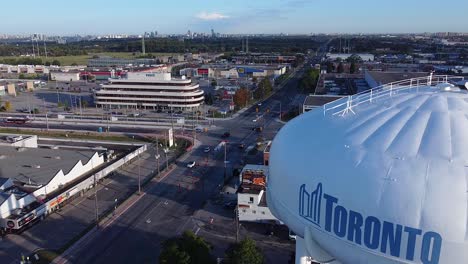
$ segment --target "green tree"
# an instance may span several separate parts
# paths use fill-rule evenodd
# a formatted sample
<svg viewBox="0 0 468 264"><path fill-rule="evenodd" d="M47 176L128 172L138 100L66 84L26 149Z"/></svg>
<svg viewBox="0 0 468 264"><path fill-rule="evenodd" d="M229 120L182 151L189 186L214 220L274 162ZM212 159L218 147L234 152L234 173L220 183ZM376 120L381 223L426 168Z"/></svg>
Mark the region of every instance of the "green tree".
<svg viewBox="0 0 468 264"><path fill-rule="evenodd" d="M339 73L343 73L344 71L344 66L342 62L340 62L337 68L337 72Z"/></svg>
<svg viewBox="0 0 468 264"><path fill-rule="evenodd" d="M351 62L350 67L350 73L353 74L357 72L357 67L355 62Z"/></svg>
<svg viewBox="0 0 468 264"><path fill-rule="evenodd" d="M50 66L52 64L48 61L46 61L45 64L45 66Z"/></svg>
<svg viewBox="0 0 468 264"><path fill-rule="evenodd" d="M300 81L300 87L304 92L309 93L313 93L315 90L320 74L318 69L308 69L304 74Z"/></svg>
<svg viewBox="0 0 468 264"><path fill-rule="evenodd" d="M211 93L206 93L205 96L205 104L210 105L212 105L214 101L213 96Z"/></svg>
<svg viewBox="0 0 468 264"><path fill-rule="evenodd" d="M25 79L25 75L22 73L20 73L18 78L21 79Z"/></svg>
<svg viewBox="0 0 468 264"><path fill-rule="evenodd" d="M164 246L164 248L160 255L159 259L160 263L165 264L191 264L190 257L187 252L183 251L179 246L176 241L172 240L167 242Z"/></svg>
<svg viewBox="0 0 468 264"><path fill-rule="evenodd" d="M334 64L331 62L327 62L326 69L327 73L332 73L334 70Z"/></svg>
<svg viewBox="0 0 468 264"><path fill-rule="evenodd" d="M227 249L226 253L226 257L223 263L230 264L261 264L265 261L262 253L260 249L256 246L254 240L247 238L237 244L233 244Z"/></svg>
<svg viewBox="0 0 468 264"><path fill-rule="evenodd" d="M269 79L270 78L263 78L259 83L257 88L254 92L254 98L258 100L266 97L271 94L272 90L272 85Z"/></svg>
<svg viewBox="0 0 468 264"><path fill-rule="evenodd" d="M9 111L14 107L12 106L10 101L6 101L4 106L6 111Z"/></svg>
<svg viewBox="0 0 468 264"><path fill-rule="evenodd" d="M160 263L169 264L193 264L204 263L208 264L215 263L214 257L210 254L211 249L210 245L205 242L203 238L196 236L193 232L189 231L185 231L181 237L173 238L163 242L162 249L159 259Z"/></svg>
<svg viewBox="0 0 468 264"><path fill-rule="evenodd" d="M211 82L211 86L213 87L217 86L217 82L214 78Z"/></svg>
<svg viewBox="0 0 468 264"><path fill-rule="evenodd" d="M54 60L50 63L53 65L60 66L61 65L60 61L59 61L55 59L56 60Z"/></svg>

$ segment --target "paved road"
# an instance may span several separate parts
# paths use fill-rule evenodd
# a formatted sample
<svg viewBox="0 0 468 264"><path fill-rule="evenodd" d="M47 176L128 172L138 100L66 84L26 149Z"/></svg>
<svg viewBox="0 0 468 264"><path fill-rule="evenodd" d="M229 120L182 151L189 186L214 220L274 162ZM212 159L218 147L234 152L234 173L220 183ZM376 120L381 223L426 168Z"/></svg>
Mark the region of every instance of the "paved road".
<svg viewBox="0 0 468 264"><path fill-rule="evenodd" d="M0 263L19 263L21 254L27 255L35 250L40 248L59 249L68 241L75 237L89 226L95 219L95 202L94 191L90 190L82 196L67 202L68 204L61 210L48 216L45 220L37 223L20 234L11 234L3 238L0 243ZM155 171L155 150L150 147L149 150L142 155L140 160L136 160L123 166L119 169L111 176L103 180L99 185L97 193L98 199L98 210L101 212L112 209L115 204L115 198L119 202L137 189L139 172L143 180ZM171 154L168 158L172 158Z"/></svg>
<svg viewBox="0 0 468 264"><path fill-rule="evenodd" d="M216 121L217 128L197 135L198 140L202 143L200 147L178 162L177 167L161 181L150 184L142 196L111 222L108 226L93 233L89 240L70 251L65 257L71 263L138 263L153 262L157 259L161 242L188 229L208 235L206 230L200 228L210 219L199 219L195 216L203 216L211 210L205 207L207 200L218 192L218 188L223 181L224 173L224 153L203 153L203 147L210 146L212 150L221 140L221 134L228 130L231 134L227 149L227 158L230 168L240 166L245 157L244 150L238 149L237 145L242 142L247 145L254 144L259 136L271 140L283 124L277 121L280 110L287 111L292 103L297 100L298 90L298 78L294 77L286 83L285 87L258 106L251 107L235 118L223 121ZM110 131L128 133L154 133L154 129L142 128L114 127ZM82 130L95 131L95 127L88 127L80 125L61 125L49 124L50 129ZM30 123L19 127L46 129L46 124ZM103 194L103 200L113 201L117 191L113 189L111 196ZM198 166L193 169L186 168L186 163L193 160L197 161ZM224 239L216 237L217 245L223 240L225 248L231 241L228 237ZM260 133L252 131L252 127L264 126L264 131ZM27 253L33 250L32 246L21 247L21 252ZM17 235L16 247L24 244L21 237ZM64 210L85 210L76 206ZM154 169L154 163L146 165L148 170ZM88 207L89 214L92 218L93 209ZM219 217L218 213L213 215L214 218ZM35 238L33 233L29 238ZM128 174L133 171L127 169ZM296 73L299 77L302 72ZM73 220L78 218L68 217ZM258 119L258 115L264 116Z"/></svg>
<svg viewBox="0 0 468 264"><path fill-rule="evenodd" d="M206 202L218 192L218 188L223 181L224 171L224 155L208 154L202 152L203 146L215 146L220 140L220 136L225 130L219 130L202 134L197 138L202 141L202 146L194 151L191 155L180 161L176 169L163 180L145 191L145 196L132 206L115 221L106 228L95 233L78 247L68 252L64 257L70 263L154 263L158 259L161 241L179 234L185 230L192 230L197 233L216 235L200 228L208 224L210 219L195 217L204 214L199 211L208 210L205 206ZM262 103L258 114L254 106L237 118L230 120L218 122L219 126L230 132L232 136L228 139L231 144L228 145L228 161L235 166L240 163L244 155L244 150L237 149L237 143L255 144L258 136L272 138L283 124L276 122L280 102L285 107L293 100L297 93L297 78L292 78L285 88ZM263 134L252 131L251 127L258 126L260 121L265 127ZM184 167L189 160L196 160L199 166L194 169ZM227 235L224 240L220 237L210 238L217 243L223 240L226 245L232 241ZM263 114L263 120L255 122L251 121L259 114Z"/></svg>

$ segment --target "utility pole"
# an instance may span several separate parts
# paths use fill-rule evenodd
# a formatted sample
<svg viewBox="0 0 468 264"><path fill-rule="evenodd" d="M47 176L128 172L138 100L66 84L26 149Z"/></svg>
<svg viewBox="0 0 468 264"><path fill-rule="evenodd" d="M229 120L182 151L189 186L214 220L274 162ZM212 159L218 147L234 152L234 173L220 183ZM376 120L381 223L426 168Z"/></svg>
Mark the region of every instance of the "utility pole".
<svg viewBox="0 0 468 264"><path fill-rule="evenodd" d="M46 126L48 132L49 130L48 116L48 112L46 108L45 99L43 98L44 109L45 113L46 121Z"/></svg>
<svg viewBox="0 0 468 264"><path fill-rule="evenodd" d="M138 168L138 193L140 196L141 192L141 171L140 167L141 169L140 162L140 153L138 153L137 163L139 164L137 164Z"/></svg>
<svg viewBox="0 0 468 264"><path fill-rule="evenodd" d="M159 159L160 159L159 151L159 147L158 138L156 138L156 155L157 165L158 175L160 175L160 163Z"/></svg>
<svg viewBox="0 0 468 264"><path fill-rule="evenodd" d="M96 178L96 174L94 174L94 182L95 198L95 212L96 222L96 226L99 227L99 219L98 202L98 198L97 193L98 183Z"/></svg>
<svg viewBox="0 0 468 264"><path fill-rule="evenodd" d="M227 141L224 141L224 148L225 146L224 151L225 149L224 154L224 180L226 180L227 172L227 163L226 165L227 159Z"/></svg>
<svg viewBox="0 0 468 264"><path fill-rule="evenodd" d="M236 217L235 215L236 223L236 243L240 242L239 241L239 219L238 217L239 209L237 204L235 211Z"/></svg>
<svg viewBox="0 0 468 264"><path fill-rule="evenodd" d="M45 37L43 41L44 45L44 51L46 59L47 59L47 51Z"/></svg>
<svg viewBox="0 0 468 264"><path fill-rule="evenodd" d="M282 104L280 100L280 107L279 120L282 121Z"/></svg>
<svg viewBox="0 0 468 264"><path fill-rule="evenodd" d="M165 152L166 165L166 169L168 169L168 159L167 152L165 149L164 154Z"/></svg>

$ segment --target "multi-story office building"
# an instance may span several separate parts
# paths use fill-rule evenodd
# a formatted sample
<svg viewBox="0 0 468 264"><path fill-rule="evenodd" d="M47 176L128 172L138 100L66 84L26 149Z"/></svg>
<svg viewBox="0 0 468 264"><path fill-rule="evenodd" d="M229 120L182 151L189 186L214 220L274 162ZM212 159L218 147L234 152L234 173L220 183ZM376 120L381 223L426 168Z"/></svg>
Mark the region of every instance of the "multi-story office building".
<svg viewBox="0 0 468 264"><path fill-rule="evenodd" d="M183 109L199 107L204 101L204 92L199 88L199 84L193 82L189 79L172 79L170 73L165 73L129 72L127 79L109 79L109 84L102 85L101 89L95 92L95 100L97 105L102 107L117 108L125 107L130 108L172 108Z"/></svg>

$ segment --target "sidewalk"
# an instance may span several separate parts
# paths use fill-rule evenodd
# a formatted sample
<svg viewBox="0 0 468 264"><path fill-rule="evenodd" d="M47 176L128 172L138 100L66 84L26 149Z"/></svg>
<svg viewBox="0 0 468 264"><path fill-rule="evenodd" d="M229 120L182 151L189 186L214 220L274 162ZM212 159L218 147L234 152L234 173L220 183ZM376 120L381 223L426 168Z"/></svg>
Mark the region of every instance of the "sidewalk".
<svg viewBox="0 0 468 264"><path fill-rule="evenodd" d="M93 240L99 233L104 231L108 227L114 223L122 215L131 207L146 195L145 190L151 188L169 175L176 167L169 167L169 170L165 171L161 171L161 175L153 178L148 185L143 188L141 194L136 191L121 204L119 205L113 213L108 214L99 221L99 226L95 226L71 246L67 249L60 255L53 260L52 263L57 264L62 264L69 263L67 256L71 255L75 249L79 248Z"/></svg>

